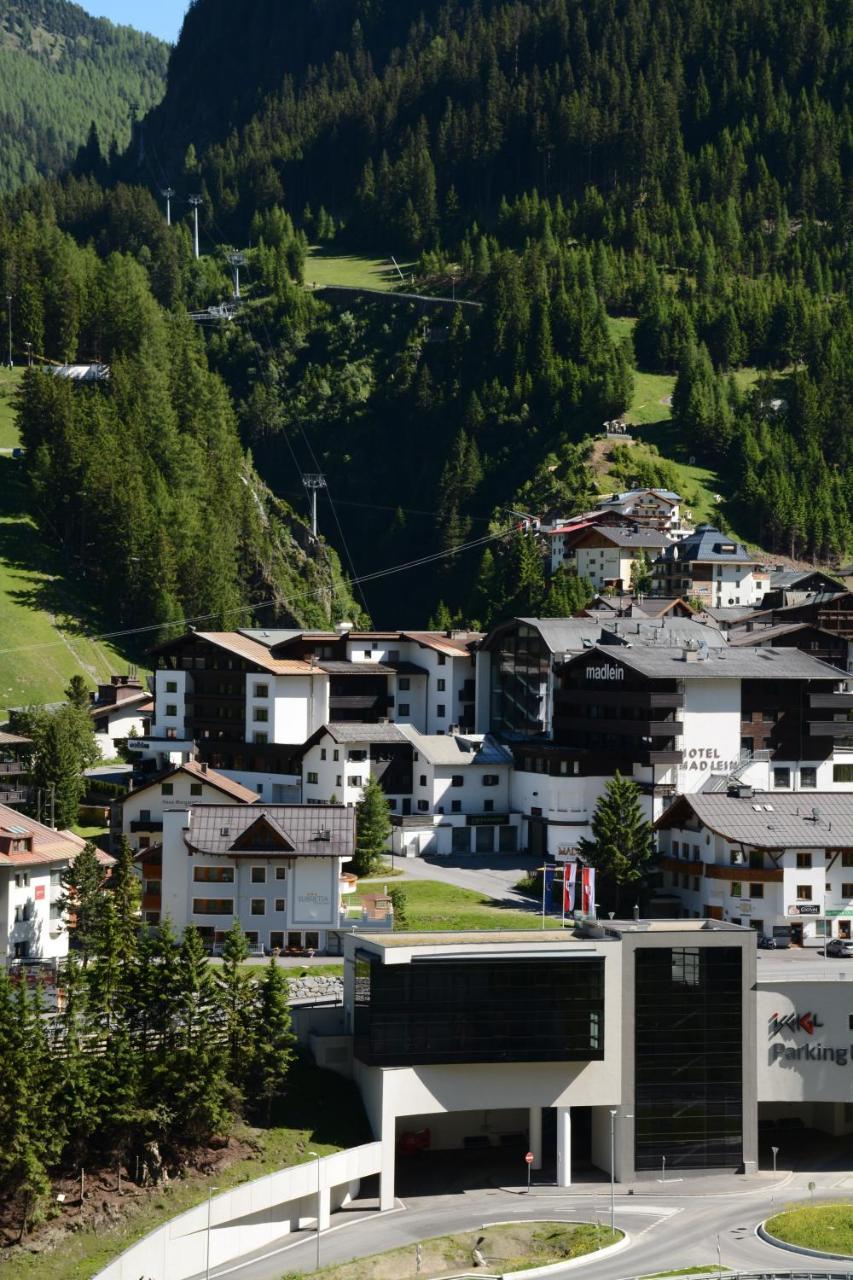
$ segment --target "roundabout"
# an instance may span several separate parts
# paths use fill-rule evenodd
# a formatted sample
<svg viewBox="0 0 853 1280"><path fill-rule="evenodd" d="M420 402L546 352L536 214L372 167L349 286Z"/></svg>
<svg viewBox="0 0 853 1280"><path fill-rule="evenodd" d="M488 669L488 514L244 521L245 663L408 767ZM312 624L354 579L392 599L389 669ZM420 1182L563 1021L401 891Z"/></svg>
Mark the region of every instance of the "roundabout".
<svg viewBox="0 0 853 1280"><path fill-rule="evenodd" d="M781 1250L834 1261L847 1261L853 1270L853 1203L807 1203L793 1206L761 1223L757 1233L761 1239Z"/></svg>

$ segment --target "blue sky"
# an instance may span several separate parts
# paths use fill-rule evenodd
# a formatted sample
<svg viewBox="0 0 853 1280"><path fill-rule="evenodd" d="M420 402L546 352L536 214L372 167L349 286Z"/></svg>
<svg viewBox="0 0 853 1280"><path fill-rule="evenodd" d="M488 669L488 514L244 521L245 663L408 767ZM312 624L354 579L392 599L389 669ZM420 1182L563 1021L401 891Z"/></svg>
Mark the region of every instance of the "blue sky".
<svg viewBox="0 0 853 1280"><path fill-rule="evenodd" d="M131 25L174 43L177 39L183 17L188 5L188 0L79 0L83 8L95 17L105 17L118 24Z"/></svg>

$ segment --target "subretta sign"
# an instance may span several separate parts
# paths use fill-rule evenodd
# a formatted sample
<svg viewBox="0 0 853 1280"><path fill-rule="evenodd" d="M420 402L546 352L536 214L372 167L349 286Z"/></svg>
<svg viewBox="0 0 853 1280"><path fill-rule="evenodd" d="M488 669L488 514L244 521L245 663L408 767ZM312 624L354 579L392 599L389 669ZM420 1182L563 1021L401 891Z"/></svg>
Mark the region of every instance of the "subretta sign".
<svg viewBox="0 0 853 1280"><path fill-rule="evenodd" d="M586 678L590 680L612 680L614 681L623 680L625 674L624 669L613 664L606 663L596 666L590 665L586 667L585 672Z"/></svg>

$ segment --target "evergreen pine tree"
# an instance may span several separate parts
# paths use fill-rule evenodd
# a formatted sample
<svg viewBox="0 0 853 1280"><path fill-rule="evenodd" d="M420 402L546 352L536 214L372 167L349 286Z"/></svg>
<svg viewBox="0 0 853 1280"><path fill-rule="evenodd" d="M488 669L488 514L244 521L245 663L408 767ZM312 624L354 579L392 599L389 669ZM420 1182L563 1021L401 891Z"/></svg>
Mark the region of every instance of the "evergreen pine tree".
<svg viewBox="0 0 853 1280"><path fill-rule="evenodd" d="M70 704L80 710L88 710L90 703L89 690L85 678L80 674L72 676L68 686L65 690L65 696Z"/></svg>
<svg viewBox="0 0 853 1280"><path fill-rule="evenodd" d="M362 798L356 806L356 844L352 868L357 876L366 876L375 870L383 855L388 849L392 831L388 801L384 791L377 779L370 777L362 792Z"/></svg>
<svg viewBox="0 0 853 1280"><path fill-rule="evenodd" d="M216 970L217 998L224 1015L227 1047L228 1078L233 1087L242 1092L252 1065L253 1046L252 1031L252 1008L254 979L242 968L248 956L248 943L239 921L235 919L224 940L221 966Z"/></svg>
<svg viewBox="0 0 853 1280"><path fill-rule="evenodd" d="M273 957L258 985L254 1001L253 1039L249 1073L249 1093L255 1107L263 1114L266 1124L270 1123L272 1107L276 1098L281 1095L295 1051L295 1036L292 1029L287 978Z"/></svg>
<svg viewBox="0 0 853 1280"><path fill-rule="evenodd" d="M103 890L104 872L98 860L94 844L87 842L70 866L61 872L60 879L62 891L57 904L69 930L71 944L81 957L85 968L96 948L104 901Z"/></svg>
<svg viewBox="0 0 853 1280"><path fill-rule="evenodd" d="M630 779L624 777L617 771L598 801L592 820L592 840L582 838L579 843L579 851L584 861L595 868L600 879L599 893L601 899L618 912L622 888L628 885L639 886L649 871L654 857L654 839L650 823L643 817L637 785Z"/></svg>

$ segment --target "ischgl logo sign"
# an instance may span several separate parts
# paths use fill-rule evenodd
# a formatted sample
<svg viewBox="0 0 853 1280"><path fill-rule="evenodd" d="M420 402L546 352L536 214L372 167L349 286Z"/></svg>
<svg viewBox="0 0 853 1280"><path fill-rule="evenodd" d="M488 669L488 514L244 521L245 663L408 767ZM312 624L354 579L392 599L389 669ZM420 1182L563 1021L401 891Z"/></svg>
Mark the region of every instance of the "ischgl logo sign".
<svg viewBox="0 0 853 1280"><path fill-rule="evenodd" d="M823 1028L823 1024L816 1013L808 1012L801 1015L796 1012L782 1015L776 1012L772 1014L769 1021L769 1027L770 1035L778 1035L785 1031L796 1032L800 1030L804 1031L809 1035L814 1035L816 1029Z"/></svg>

